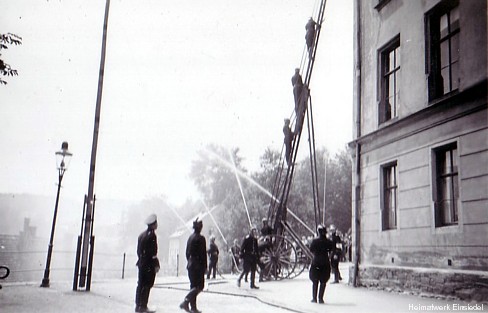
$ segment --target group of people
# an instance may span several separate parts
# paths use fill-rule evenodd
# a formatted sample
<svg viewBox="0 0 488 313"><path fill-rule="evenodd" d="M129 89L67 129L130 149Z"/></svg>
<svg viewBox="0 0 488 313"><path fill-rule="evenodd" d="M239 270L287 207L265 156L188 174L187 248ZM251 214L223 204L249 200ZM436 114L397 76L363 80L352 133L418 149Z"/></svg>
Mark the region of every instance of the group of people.
<svg viewBox="0 0 488 313"><path fill-rule="evenodd" d="M208 280L211 276L216 277L217 265L219 250L215 242L215 237L211 235L209 249L207 249L206 240L202 234L203 222L197 218L193 223L193 232L188 239L186 247L187 270L190 283L190 290L180 305L181 309L191 313L201 313L197 307L197 296L204 289L205 279L205 272ZM310 267L309 277L312 282L312 302L324 303L324 295L326 284L330 277L331 271L335 274L335 282L342 280L338 266L340 259L340 251L341 240L335 231L335 227L331 227L332 233L327 236L327 229L320 224L317 230L318 236L311 241L309 247L313 257ZM160 264L157 255L158 250L156 232L158 226L156 214L152 214L146 219L147 229L138 236L137 255L138 279L135 300L135 312L154 312L147 307L150 290L154 286L155 277L159 270ZM264 218L260 237L256 227L251 227L250 233L245 237L241 245L237 246L237 238L230 250L233 262L232 272L237 274L241 258L243 262L243 270L237 281L237 285L241 287L241 280L250 274L250 289L260 289L255 283L257 267L261 266L260 276L262 275L264 266L260 260L261 252L271 245L271 237L274 231ZM207 265L207 254L209 261Z"/></svg>
<svg viewBox="0 0 488 313"><path fill-rule="evenodd" d="M292 157L292 144L295 134L298 134L301 130L303 124L309 90L307 85L303 83L299 68L296 68L294 74L291 79L292 82L295 107L296 122L294 131L291 130L289 118L285 118L283 127L285 151L285 158L288 166L290 166ZM305 38L306 40L307 49L310 59L313 55L313 50L317 27L317 23L311 17L305 26L306 32Z"/></svg>
<svg viewBox="0 0 488 313"><path fill-rule="evenodd" d="M156 214L152 214L146 219L147 229L138 236L137 252L138 260L136 264L138 268L138 279L135 300L135 312L143 312L150 313L155 312L147 307L150 290L154 284L156 274L159 271L160 265L157 255L158 248L157 243L157 238L155 232L158 226ZM203 222L197 218L193 223L193 232L188 239L186 249L186 254L188 275L190 282L190 290L179 307L187 312L196 313L202 313L197 308L196 300L199 293L204 289L205 277L205 273L207 269L207 258L206 239L201 233L203 226ZM218 255L218 250L215 252L211 246L208 251L210 255ZM210 257L210 262L213 267L212 262L215 258Z"/></svg>

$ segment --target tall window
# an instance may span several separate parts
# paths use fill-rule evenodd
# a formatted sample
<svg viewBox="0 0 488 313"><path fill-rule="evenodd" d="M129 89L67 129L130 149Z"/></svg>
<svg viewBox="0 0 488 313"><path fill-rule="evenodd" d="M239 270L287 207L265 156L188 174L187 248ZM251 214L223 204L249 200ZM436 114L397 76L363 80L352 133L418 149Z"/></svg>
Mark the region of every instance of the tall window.
<svg viewBox="0 0 488 313"><path fill-rule="evenodd" d="M380 51L380 85L381 95L379 113L379 122L382 123L387 121L397 116L398 112L397 112L399 104L399 94L400 88L399 84L400 56L400 38L399 36L393 40L393 41Z"/></svg>
<svg viewBox="0 0 488 313"><path fill-rule="evenodd" d="M457 157L458 158L457 144L455 143L434 150L435 174L434 191L435 209L436 225L437 227L455 224L458 222L458 202L459 196L458 173Z"/></svg>
<svg viewBox="0 0 488 313"><path fill-rule="evenodd" d="M397 227L398 185L397 184L397 166L396 162L382 167L382 209L382 214L383 230L394 229Z"/></svg>
<svg viewBox="0 0 488 313"><path fill-rule="evenodd" d="M427 37L427 62L429 78L429 100L434 100L458 89L460 77L459 74L459 46L460 30L458 0L450 0L442 2L426 15Z"/></svg>

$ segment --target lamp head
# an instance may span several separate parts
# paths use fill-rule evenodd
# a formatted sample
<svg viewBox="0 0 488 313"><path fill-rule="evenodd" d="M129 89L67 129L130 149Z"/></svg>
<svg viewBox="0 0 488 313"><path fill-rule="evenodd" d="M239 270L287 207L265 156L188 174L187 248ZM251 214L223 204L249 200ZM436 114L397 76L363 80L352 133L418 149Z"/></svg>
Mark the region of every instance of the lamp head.
<svg viewBox="0 0 488 313"><path fill-rule="evenodd" d="M68 142L64 141L62 144L61 150L56 152L57 169L60 170L64 171L68 168L69 164L70 161L73 154L72 153L68 151Z"/></svg>

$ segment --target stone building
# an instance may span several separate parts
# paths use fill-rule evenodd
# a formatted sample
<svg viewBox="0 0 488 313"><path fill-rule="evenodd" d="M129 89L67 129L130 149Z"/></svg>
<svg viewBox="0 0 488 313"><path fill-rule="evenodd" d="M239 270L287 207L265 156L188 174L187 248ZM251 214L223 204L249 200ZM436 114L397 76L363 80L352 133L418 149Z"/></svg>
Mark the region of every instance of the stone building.
<svg viewBox="0 0 488 313"><path fill-rule="evenodd" d="M488 300L488 139L487 88L487 1L441 0L355 0L354 140L350 145L353 155L353 215L354 265L351 269L353 284L446 295L465 299Z"/></svg>

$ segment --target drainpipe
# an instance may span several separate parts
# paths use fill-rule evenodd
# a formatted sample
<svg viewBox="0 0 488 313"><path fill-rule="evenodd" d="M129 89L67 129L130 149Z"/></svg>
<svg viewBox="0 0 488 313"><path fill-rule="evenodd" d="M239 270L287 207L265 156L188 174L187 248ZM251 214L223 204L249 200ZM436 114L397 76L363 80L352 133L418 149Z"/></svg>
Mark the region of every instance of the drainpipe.
<svg viewBox="0 0 488 313"><path fill-rule="evenodd" d="M356 97L355 101L356 107L356 120L355 157L354 176L355 174L355 201L353 205L353 237L354 248L353 261L354 267L352 283L355 287L359 286L359 274L360 252L360 229L361 181L360 161L361 157L361 145L359 142L361 135L361 57L361 5L360 0L355 0L355 37L356 41L355 72L355 77Z"/></svg>

